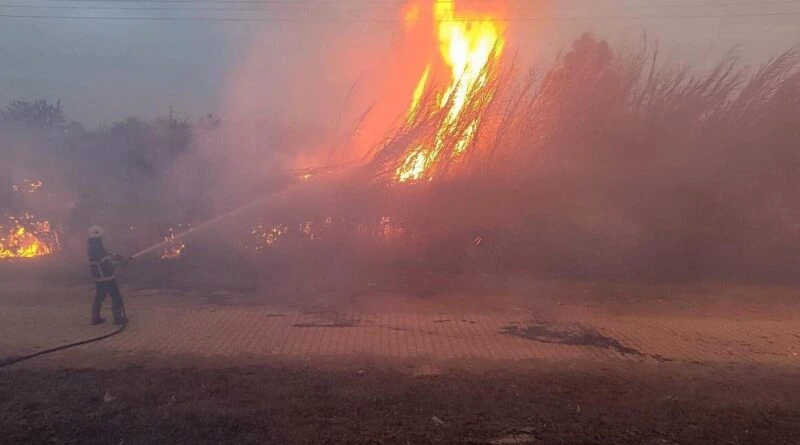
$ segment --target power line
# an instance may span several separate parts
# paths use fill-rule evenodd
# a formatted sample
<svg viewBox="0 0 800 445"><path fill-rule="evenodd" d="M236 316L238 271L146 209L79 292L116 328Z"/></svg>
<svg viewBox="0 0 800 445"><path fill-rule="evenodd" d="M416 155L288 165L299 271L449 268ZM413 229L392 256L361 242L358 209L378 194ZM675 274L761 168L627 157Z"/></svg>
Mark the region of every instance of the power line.
<svg viewBox="0 0 800 445"><path fill-rule="evenodd" d="M295 4L300 3L323 4L339 4L343 3L366 4L406 4L408 0L31 0L34 1L56 3L154 3L189 4L193 3L200 4ZM487 1L520 2L533 3L547 1L545 0L489 0ZM453 3L459 0L434 0L435 2L444 3Z"/></svg>
<svg viewBox="0 0 800 445"><path fill-rule="evenodd" d="M324 4L347 3L364 3L405 4L408 0L34 0L56 3L150 3L161 3L184 4L188 3L213 4L284 4L309 3ZM510 0L512 1L541 2L546 0ZM456 0L434 0L441 3L458 1Z"/></svg>
<svg viewBox="0 0 800 445"><path fill-rule="evenodd" d="M409 0L31 0L40 2L55 3L103 3L112 4L116 3L125 4L144 4L148 3L165 4L258 4L262 5L283 4L398 4L406 4ZM784 3L797 3L797 1L787 0L778 0L774 1L768 0L760 2L754 1L739 1L734 0L727 2L721 2L720 5L755 4ZM548 0L487 0L487 2L495 1L502 4L521 3L542 3ZM695 3L684 1L677 1L668 3L668 6L686 6L693 7L706 6L702 3ZM439 3L454 3L459 0L432 0ZM647 4L640 3L626 6L650 6ZM596 0L591 3L596 3Z"/></svg>
<svg viewBox="0 0 800 445"><path fill-rule="evenodd" d="M267 11L270 7L279 3L266 3L259 7L247 6L251 3L243 3L243 7L221 6L206 5L197 7L191 6L99 6L63 5L0 4L0 8L59 10L109 10L113 11L124 10L165 11L205 11L244 12ZM622 9L647 8L686 8L709 7L745 6L784 5L800 5L800 0L766 0L764 1L735 1L711 3L687 3L683 4L674 2L666 3L637 4L625 5ZM287 2L279 2L283 5L291 5ZM299 5L303 2L293 2ZM552 10L565 10L557 8Z"/></svg>
<svg viewBox="0 0 800 445"><path fill-rule="evenodd" d="M39 5L0 4L0 8L13 8L36 9L59 10L108 10L119 11L124 10L163 11L229 11L233 12L240 11L246 12L259 11L268 11L267 4L263 7L257 8L245 6L240 8L236 8L228 6L206 6L196 7L188 6L184 7L166 6L78 6L74 5L64 6Z"/></svg>
<svg viewBox="0 0 800 445"><path fill-rule="evenodd" d="M397 19L364 19L360 20L346 19L334 19L330 18L316 19L308 17L289 18L213 17L132 17L110 16L68 16L46 15L0 14L0 18L25 19L81 20L141 21L184 21L207 22L317 22L350 23L396 23ZM445 20L451 22L478 22L485 21L518 22L569 21L580 21L637 20L703 19L747 18L764 17L781 17L800 16L800 11L775 13L720 14L674 15L618 16L552 17L498 17L490 19L459 19Z"/></svg>

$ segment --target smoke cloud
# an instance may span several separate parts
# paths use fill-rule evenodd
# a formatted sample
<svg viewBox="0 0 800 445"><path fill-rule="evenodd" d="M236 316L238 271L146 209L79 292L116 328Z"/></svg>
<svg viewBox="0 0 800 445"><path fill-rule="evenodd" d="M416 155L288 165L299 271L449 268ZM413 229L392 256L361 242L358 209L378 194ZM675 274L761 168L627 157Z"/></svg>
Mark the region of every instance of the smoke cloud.
<svg viewBox="0 0 800 445"><path fill-rule="evenodd" d="M429 87L416 120L406 120L412 94L426 63L443 63L429 23L403 20L405 12L383 2L360 14L397 18L385 23L369 21L355 29L347 4L328 3L312 12L331 19L311 23L279 22L259 30L242 59L227 75L220 112L192 121L173 113L150 119L131 119L89 130L57 113L4 114L0 134L1 175L0 209L5 213L34 212L52 221L63 233L63 257L81 258L84 228L95 223L106 227L115 250L132 253L257 199L264 202L187 238L175 258L146 257L129 277L141 285L231 287L288 294L320 291L347 293L399 288L423 294L443 284L528 275L544 278L791 281L797 264L793 231L798 225L796 147L800 141L796 123L800 113L800 53L796 47L757 69L750 69L731 54L720 54L714 66L698 68L664 57L660 46L648 40L619 46L589 33L566 46L554 62L529 64L523 45L513 41L487 65L487 82L471 93L460 126L479 121L470 150L460 151L457 141L447 141L429 178L402 184L395 174L415 145L433 147L447 109L436 96L449 80L441 74ZM26 181L43 181L43 190L25 191ZM519 36L518 24L510 27L507 36Z"/></svg>

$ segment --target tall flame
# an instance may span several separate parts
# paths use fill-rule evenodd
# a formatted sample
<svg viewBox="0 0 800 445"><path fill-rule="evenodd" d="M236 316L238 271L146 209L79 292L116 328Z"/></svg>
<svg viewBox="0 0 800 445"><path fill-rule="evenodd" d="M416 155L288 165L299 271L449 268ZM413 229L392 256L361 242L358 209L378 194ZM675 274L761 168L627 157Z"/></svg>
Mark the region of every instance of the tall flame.
<svg viewBox="0 0 800 445"><path fill-rule="evenodd" d="M417 112L427 83L428 78L430 74L431 67L432 66L428 65L425 70L416 87L413 94L411 106L409 110L408 121L409 123L413 121L416 117Z"/></svg>
<svg viewBox="0 0 800 445"><path fill-rule="evenodd" d="M455 0L433 0L433 14L441 56L450 69L451 78L448 87L438 95L437 106L441 109L447 107L447 113L437 130L432 148L421 145L411 147L396 172L396 180L402 182L419 180L423 178L437 159L446 141L455 141L454 154L458 155L467 150L471 143L478 127L480 118L476 117L464 127L455 125L464 114L471 95L486 84L487 80L486 68L493 53L501 50L504 43L501 34L501 25L491 17L457 14L455 8ZM430 63L425 69L414 92L408 118L410 123L416 117L423 92L426 88L431 68ZM406 14L406 20L416 20L418 14ZM460 131L456 127L465 128Z"/></svg>

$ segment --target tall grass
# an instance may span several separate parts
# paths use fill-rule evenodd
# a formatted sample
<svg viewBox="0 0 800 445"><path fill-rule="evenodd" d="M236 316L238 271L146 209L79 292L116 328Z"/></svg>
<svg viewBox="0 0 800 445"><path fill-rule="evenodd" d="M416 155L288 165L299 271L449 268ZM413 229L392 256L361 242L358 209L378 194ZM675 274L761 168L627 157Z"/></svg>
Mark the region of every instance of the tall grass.
<svg viewBox="0 0 800 445"><path fill-rule="evenodd" d="M188 281L196 280L196 270L215 270L213 281L252 281L253 288L270 288L281 282L288 290L307 280L315 291L334 285L344 288L373 281L375 274L408 284L433 272L461 272L470 277L507 273L586 278L607 277L682 279L797 280L800 257L800 47L794 47L760 67L749 67L732 53L722 54L715 65L705 70L663 58L657 44L617 50L587 34L546 69L520 67L511 56L493 57L485 70L488 82L474 89L459 118L447 130L436 163L419 182L396 183L397 169L415 146L433 147L453 103L441 104L436 90L429 87L412 117L402 116L371 154L370 161L340 178L318 173L285 198L226 222L202 237L189 239L184 258L166 265L153 260L157 281L184 274ZM157 131L129 121L100 134L72 139L74 160L95 160L98 167L117 165L112 175L94 177L85 166L65 177L93 193L83 193L85 217L110 213L102 220L120 237L133 224L139 233L155 220L199 223L211 213L207 197L231 192L226 186L214 187L215 165L197 162L207 170L195 179L186 168L192 199L170 192L174 139L188 140L184 131ZM280 243L257 250L264 233L285 226ZM460 135L477 119L480 123L467 150L457 150ZM253 187L257 196L292 181L287 175ZM87 223L79 212L70 224L82 234ZM134 214L113 210L136 208ZM116 207L109 198L120 197Z"/></svg>
<svg viewBox="0 0 800 445"><path fill-rule="evenodd" d="M421 183L401 186L391 193L425 194L424 200L395 200L420 249L417 260L446 254L441 242L457 244L443 262L457 264L484 253L494 270L519 269L571 275L621 275L680 277L788 278L800 262L800 200L800 46L792 48L758 68L749 67L732 53L724 54L710 70L700 70L662 58L657 44L613 51L608 44L585 34L545 72L533 69L524 74L510 61L494 58L487 68L489 82L475 91L456 125L463 128L479 116L481 123L471 148L460 154L454 152L455 140L447 140L436 166ZM430 90L414 120L401 124L377 150L369 171L378 172L379 181L390 182L409 145L430 144L449 107L440 108ZM469 247L476 236L482 236L480 246Z"/></svg>

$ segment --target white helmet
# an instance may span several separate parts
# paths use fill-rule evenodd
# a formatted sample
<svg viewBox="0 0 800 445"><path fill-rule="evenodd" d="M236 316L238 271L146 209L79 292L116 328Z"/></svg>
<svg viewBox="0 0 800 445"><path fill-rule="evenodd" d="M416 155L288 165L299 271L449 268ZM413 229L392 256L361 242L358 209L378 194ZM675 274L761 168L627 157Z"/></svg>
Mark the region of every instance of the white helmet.
<svg viewBox="0 0 800 445"><path fill-rule="evenodd" d="M102 228L98 226L93 226L88 229L88 237L91 238L100 238L102 237L104 232Z"/></svg>

